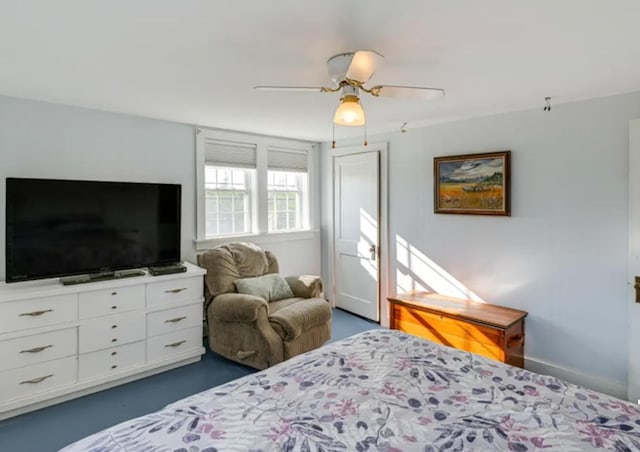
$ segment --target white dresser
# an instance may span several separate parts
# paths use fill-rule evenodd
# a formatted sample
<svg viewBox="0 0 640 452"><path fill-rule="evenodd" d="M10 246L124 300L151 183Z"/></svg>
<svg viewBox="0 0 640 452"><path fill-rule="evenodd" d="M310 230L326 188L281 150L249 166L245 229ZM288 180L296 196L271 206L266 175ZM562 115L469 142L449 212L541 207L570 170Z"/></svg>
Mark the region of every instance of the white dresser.
<svg viewBox="0 0 640 452"><path fill-rule="evenodd" d="M203 280L205 270L186 262L187 272L154 277L150 275L69 286L64 286L56 279L10 284L0 283L0 420L12 416L198 361L205 351L202 344Z"/></svg>

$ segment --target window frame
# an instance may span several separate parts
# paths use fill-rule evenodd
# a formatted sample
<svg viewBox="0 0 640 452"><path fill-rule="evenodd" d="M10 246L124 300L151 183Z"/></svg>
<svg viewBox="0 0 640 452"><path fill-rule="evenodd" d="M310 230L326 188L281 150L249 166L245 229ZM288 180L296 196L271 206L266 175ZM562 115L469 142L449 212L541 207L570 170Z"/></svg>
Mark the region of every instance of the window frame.
<svg viewBox="0 0 640 452"><path fill-rule="evenodd" d="M204 212L205 218L205 237L215 238L229 236L243 235L250 234L255 229L254 220L255 216L253 211L253 207L255 196L255 170L250 168L216 165L208 165L205 161L205 178L204 176L205 188L204 192L205 194ZM231 193L235 194L239 193L245 196L244 208L242 213L248 215L248 220L245 217L245 224L248 221L248 231L240 232L223 233L210 236L206 235L208 222L206 205L207 199L207 192L210 190L220 193ZM207 188L206 167L215 168L216 172L223 170L227 170L236 171L240 170L244 171L244 179L245 189L239 189L219 187L216 189ZM234 218L238 211L232 210L231 214ZM232 204L235 202L232 198ZM218 217L218 226L220 222ZM221 214L218 211L218 216Z"/></svg>
<svg viewBox="0 0 640 452"><path fill-rule="evenodd" d="M319 144L305 141L242 133L195 127L196 161L196 250L202 250L236 238L240 240L258 240L263 243L267 242L303 238L310 238L316 235L319 229L319 214L320 204L318 187L319 183L319 161L317 151ZM253 182L253 197L250 201L252 212L252 232L245 234L236 234L212 236L206 237L205 184L205 139L234 143L249 143L256 146L256 161L255 176ZM307 218L301 229L294 231L269 231L268 216L268 149L275 147L307 152L307 197L305 211Z"/></svg>
<svg viewBox="0 0 640 452"><path fill-rule="evenodd" d="M287 206L284 211L287 215L287 223L289 223L289 213L291 213L288 206L289 200L288 196L293 194L296 198L296 208L297 216L295 222L300 224L297 227L284 229L280 230L272 227L272 222L270 221L271 213L269 207L271 203L269 198L267 205L268 229L269 234L278 233L294 232L309 229L309 185L309 173L300 171L287 171L279 169L268 169L267 174L267 188L268 198L272 193L277 194L287 194L286 200ZM284 173L288 175L295 175L296 179L296 190L287 190L271 189L272 186L269 180L271 173ZM277 200L274 198L274 214L283 213L277 209ZM274 220L277 226L277 218Z"/></svg>

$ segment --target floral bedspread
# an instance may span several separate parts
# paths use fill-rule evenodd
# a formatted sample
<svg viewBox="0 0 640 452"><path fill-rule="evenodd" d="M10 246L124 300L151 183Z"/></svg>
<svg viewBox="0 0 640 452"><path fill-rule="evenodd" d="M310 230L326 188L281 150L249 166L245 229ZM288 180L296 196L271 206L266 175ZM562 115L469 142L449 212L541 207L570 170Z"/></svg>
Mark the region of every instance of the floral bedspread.
<svg viewBox="0 0 640 452"><path fill-rule="evenodd" d="M169 405L162 410L115 426L67 446L63 451L148 451L210 452L232 450L332 451L399 450L441 451L530 451L547 449L551 451L589 451L599 449L622 451L640 451L640 409L633 404L556 379L509 366L391 330L371 330L325 346L268 369L211 389Z"/></svg>

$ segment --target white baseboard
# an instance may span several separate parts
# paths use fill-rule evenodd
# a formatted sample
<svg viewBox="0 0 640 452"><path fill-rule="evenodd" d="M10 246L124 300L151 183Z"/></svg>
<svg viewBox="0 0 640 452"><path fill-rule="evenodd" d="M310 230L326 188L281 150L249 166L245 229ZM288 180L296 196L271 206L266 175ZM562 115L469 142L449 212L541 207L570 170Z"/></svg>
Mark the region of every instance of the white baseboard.
<svg viewBox="0 0 640 452"><path fill-rule="evenodd" d="M526 357L525 358L525 368L535 373L550 375L572 383L578 385L626 400L627 400L627 385L623 382L606 380L601 378L587 375L575 370L562 367L555 364Z"/></svg>

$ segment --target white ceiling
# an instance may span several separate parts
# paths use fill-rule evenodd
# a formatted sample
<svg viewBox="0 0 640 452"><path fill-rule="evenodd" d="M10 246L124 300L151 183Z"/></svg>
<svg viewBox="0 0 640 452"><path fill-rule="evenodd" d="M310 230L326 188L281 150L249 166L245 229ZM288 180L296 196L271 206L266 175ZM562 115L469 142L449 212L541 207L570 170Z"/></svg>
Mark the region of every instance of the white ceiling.
<svg viewBox="0 0 640 452"><path fill-rule="evenodd" d="M446 88L447 96L434 102L363 97L369 134L396 129L406 120L409 127L447 120L544 106L544 96L551 96L554 103L640 90L640 1L634 0L465 0L325 1L279 0L0 0L0 94L221 128L323 141L331 139L331 121L339 94L254 92L253 85L328 85L325 61L338 52L372 48L386 56L371 82L377 84L404 84ZM340 128L336 135L361 134L361 130Z"/></svg>

